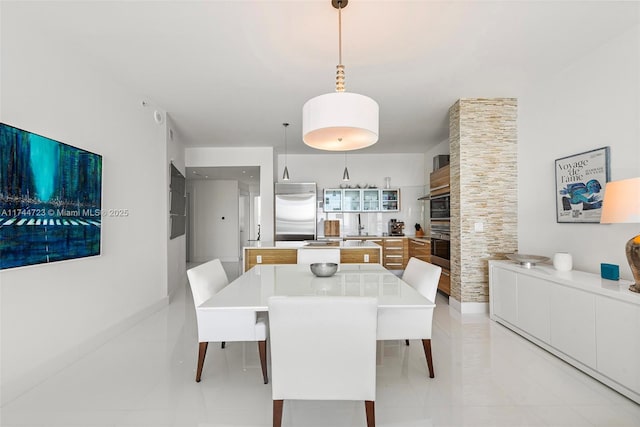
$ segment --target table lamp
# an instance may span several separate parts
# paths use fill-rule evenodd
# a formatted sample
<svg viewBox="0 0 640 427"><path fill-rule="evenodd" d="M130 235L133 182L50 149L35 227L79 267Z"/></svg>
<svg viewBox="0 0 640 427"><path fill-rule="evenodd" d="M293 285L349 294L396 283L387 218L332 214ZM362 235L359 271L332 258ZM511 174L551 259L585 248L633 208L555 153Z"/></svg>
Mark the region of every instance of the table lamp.
<svg viewBox="0 0 640 427"><path fill-rule="evenodd" d="M640 223L640 177L610 182L606 184L600 223ZM629 289L634 292L640 292L640 234L627 241L625 248L626 254L635 282Z"/></svg>

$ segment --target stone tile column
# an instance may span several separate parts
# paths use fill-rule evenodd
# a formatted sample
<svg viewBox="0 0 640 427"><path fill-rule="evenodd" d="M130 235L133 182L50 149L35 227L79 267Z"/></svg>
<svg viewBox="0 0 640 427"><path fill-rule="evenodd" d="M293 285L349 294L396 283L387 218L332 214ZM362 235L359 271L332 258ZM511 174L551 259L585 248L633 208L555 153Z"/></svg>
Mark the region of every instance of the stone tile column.
<svg viewBox="0 0 640 427"><path fill-rule="evenodd" d="M489 98L459 99L449 110L450 126L451 235L451 296L462 304L469 303L489 303L488 271L488 260L517 250L517 98Z"/></svg>

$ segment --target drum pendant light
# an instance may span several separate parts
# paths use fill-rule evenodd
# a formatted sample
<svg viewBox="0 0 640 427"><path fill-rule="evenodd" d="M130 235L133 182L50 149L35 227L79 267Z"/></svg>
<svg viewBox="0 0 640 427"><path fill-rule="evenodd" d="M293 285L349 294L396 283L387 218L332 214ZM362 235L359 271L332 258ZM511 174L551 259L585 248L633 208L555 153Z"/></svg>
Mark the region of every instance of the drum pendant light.
<svg viewBox="0 0 640 427"><path fill-rule="evenodd" d="M302 134L304 143L311 147L323 150L336 151L348 151L368 147L378 142L379 126L379 106L373 99L363 95L345 92L345 68L342 62L342 49L341 10L348 5L348 0L332 0L332 6L338 9L339 31L339 62L337 66L336 85L336 92L324 94L308 100L303 107L303 119Z"/></svg>

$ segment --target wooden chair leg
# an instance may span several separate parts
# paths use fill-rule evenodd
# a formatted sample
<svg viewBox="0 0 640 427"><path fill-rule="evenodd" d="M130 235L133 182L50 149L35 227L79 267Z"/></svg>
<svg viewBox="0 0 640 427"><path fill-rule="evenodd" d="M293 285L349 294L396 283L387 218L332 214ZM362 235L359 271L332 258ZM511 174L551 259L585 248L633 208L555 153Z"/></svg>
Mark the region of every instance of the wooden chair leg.
<svg viewBox="0 0 640 427"><path fill-rule="evenodd" d="M281 427L282 420L283 404L283 400L273 400L273 427Z"/></svg>
<svg viewBox="0 0 640 427"><path fill-rule="evenodd" d="M429 374L430 378L434 378L434 371L432 357L431 344L431 340L429 339L423 339L423 345L427 363L429 371Z"/></svg>
<svg viewBox="0 0 640 427"><path fill-rule="evenodd" d="M267 365L266 354L266 340L262 340L264 341L258 341L258 348L259 354L262 370L264 382L264 385L268 383Z"/></svg>
<svg viewBox="0 0 640 427"><path fill-rule="evenodd" d="M200 342L199 345L199 350L197 368L196 378L196 382L200 382L201 380L201 375L208 345L208 342Z"/></svg>
<svg viewBox="0 0 640 427"><path fill-rule="evenodd" d="M405 340L406 346L409 346L409 340L407 340L409 339Z"/></svg>
<svg viewBox="0 0 640 427"><path fill-rule="evenodd" d="M367 427L375 427L375 402L373 401L365 401L365 408L367 424Z"/></svg>

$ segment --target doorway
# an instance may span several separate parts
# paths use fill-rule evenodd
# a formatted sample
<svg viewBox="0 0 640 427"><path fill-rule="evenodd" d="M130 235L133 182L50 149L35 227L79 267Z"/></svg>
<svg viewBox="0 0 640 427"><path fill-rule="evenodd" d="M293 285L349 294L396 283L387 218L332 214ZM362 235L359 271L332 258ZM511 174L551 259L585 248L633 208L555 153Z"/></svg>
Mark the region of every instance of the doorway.
<svg viewBox="0 0 640 427"><path fill-rule="evenodd" d="M233 167L186 167L189 208L188 212L187 247L188 261L197 263L217 258L221 260L230 279L237 277L242 271L242 256L243 248L250 244L251 240L257 240L260 215L253 200L260 194L260 166L235 166Z"/></svg>

